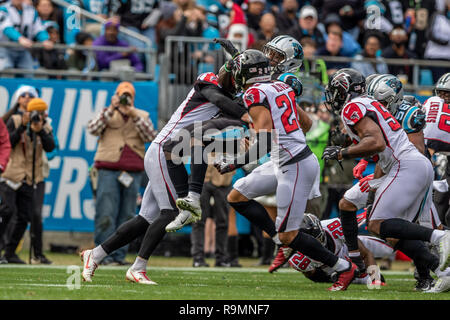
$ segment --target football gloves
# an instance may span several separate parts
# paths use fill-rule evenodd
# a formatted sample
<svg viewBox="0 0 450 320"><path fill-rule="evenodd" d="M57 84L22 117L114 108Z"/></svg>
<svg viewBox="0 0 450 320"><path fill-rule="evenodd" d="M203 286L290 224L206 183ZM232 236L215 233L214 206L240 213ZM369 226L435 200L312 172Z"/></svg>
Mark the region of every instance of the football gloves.
<svg viewBox="0 0 450 320"><path fill-rule="evenodd" d="M362 173L363 175L363 173L367 167L368 163L369 162L364 159L361 159L357 165L353 168L353 176L357 179L359 180L363 178Z"/></svg>
<svg viewBox="0 0 450 320"><path fill-rule="evenodd" d="M339 158L339 153L342 148L343 147L337 146L327 146L324 150L322 157L322 159L326 161L331 160L338 160L339 162L338 156Z"/></svg>

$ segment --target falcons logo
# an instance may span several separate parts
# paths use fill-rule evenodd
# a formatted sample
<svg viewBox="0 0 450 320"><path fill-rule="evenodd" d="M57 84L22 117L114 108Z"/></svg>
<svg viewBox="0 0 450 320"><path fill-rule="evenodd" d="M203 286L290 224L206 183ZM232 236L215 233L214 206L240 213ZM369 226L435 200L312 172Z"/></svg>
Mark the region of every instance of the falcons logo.
<svg viewBox="0 0 450 320"><path fill-rule="evenodd" d="M349 75L345 73L342 73L338 75L332 80L331 85L335 87L342 87L345 91L346 92L348 91L350 86L350 82L349 80L350 76Z"/></svg>

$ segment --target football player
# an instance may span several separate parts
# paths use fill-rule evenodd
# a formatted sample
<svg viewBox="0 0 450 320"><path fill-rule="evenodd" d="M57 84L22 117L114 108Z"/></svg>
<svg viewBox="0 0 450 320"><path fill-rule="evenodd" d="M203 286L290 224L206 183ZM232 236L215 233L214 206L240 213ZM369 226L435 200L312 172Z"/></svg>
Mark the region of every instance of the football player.
<svg viewBox="0 0 450 320"><path fill-rule="evenodd" d="M297 251L303 252L314 259L323 263L339 273L337 281L328 290L335 291L345 290L354 278L357 269L356 265L344 259L339 258L323 246L313 237L306 233L299 231L307 201L315 184L319 169L318 160L307 145L296 114L295 94L291 87L280 81L271 81L269 61L262 53L256 50L246 50L233 60L232 73L236 84L245 90L243 99L251 117L256 134L256 143L251 146L246 153L232 159L223 159L216 162L216 168L222 173L230 172L271 152L271 161L264 164L236 182L228 196L228 201L234 209L272 237L276 243L282 243ZM277 206L277 216L275 224L262 205L251 199L276 192ZM270 171L265 170L266 164L273 167Z"/></svg>
<svg viewBox="0 0 450 320"><path fill-rule="evenodd" d="M406 134L399 123L386 109L380 102L366 95L365 84L365 79L357 70L345 68L340 70L333 75L325 91L327 103L335 110L340 112L341 118L348 134L355 144L349 147L331 146L324 150L323 156L324 160L338 160L372 156L377 162L374 180L370 182L371 188L376 189L373 205L368 216L368 227L369 231L388 241L394 248L400 250L413 259L416 265L420 265L431 270L445 270L450 262L450 232L423 227L415 223L424 204L433 181L434 174L430 161L410 143ZM351 232L346 232L344 220L342 220L345 237L350 250L354 248L357 241L357 230L356 215L348 221ZM439 259L430 253L423 243L428 242L439 246ZM397 197L402 194L401 202Z"/></svg>
<svg viewBox="0 0 450 320"><path fill-rule="evenodd" d="M82 276L84 281L91 282L99 262L110 253L135 239L144 233L143 241L134 264L127 270L126 277L129 281L150 285L157 284L148 278L146 272L147 261L154 250L166 233L165 226L179 214L175 204L176 198L175 189L167 171L167 163L163 147L165 142L174 136L183 128L197 121L203 121L211 119L221 112L233 115L238 119L246 114L246 110L242 108L227 96L227 92L234 91L234 87L226 87L232 84L230 80L231 74L222 68L217 76L213 73L200 74L191 90L172 116L168 123L164 126L146 152L144 163L149 182L145 190L139 215L120 226L114 234L100 245L91 250L84 250L80 255L83 262L83 269Z"/></svg>

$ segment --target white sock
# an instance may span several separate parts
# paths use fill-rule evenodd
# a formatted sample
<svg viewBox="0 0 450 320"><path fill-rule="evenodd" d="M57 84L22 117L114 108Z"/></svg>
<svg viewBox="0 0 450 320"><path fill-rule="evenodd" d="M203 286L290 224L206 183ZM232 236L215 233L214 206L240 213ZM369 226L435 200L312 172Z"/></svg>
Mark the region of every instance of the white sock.
<svg viewBox="0 0 450 320"><path fill-rule="evenodd" d="M189 191L188 196L189 197L195 200L199 200L200 198L200 194L197 193L192 191Z"/></svg>
<svg viewBox="0 0 450 320"><path fill-rule="evenodd" d="M445 233L443 230L439 230L435 229L436 230L433 230L430 241L433 244L438 245L442 237Z"/></svg>
<svg viewBox="0 0 450 320"><path fill-rule="evenodd" d="M142 270L146 270L146 268L148 260L138 257L136 257L135 261L131 267L132 269L137 271L137 270L141 271Z"/></svg>
<svg viewBox="0 0 450 320"><path fill-rule="evenodd" d="M104 250L101 245L100 245L96 247L92 250L93 252L93 259L97 264L101 261L108 255Z"/></svg>
<svg viewBox="0 0 450 320"><path fill-rule="evenodd" d="M281 245L282 245L282 242L280 241L278 233L273 237L272 236L272 240L276 243L274 244Z"/></svg>
<svg viewBox="0 0 450 320"><path fill-rule="evenodd" d="M350 262L344 259L340 258L338 258L338 262L332 267L332 269L338 272L340 272L348 269L349 267Z"/></svg>

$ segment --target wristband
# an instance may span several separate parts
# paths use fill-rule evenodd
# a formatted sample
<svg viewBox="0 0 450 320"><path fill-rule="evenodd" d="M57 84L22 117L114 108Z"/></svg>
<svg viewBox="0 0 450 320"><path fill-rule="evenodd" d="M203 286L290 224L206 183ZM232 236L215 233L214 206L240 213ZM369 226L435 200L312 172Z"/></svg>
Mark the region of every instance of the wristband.
<svg viewBox="0 0 450 320"><path fill-rule="evenodd" d="M349 153L348 148L343 148L345 149L341 149L341 155L343 159L349 159L350 157Z"/></svg>

